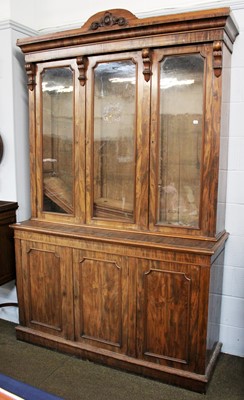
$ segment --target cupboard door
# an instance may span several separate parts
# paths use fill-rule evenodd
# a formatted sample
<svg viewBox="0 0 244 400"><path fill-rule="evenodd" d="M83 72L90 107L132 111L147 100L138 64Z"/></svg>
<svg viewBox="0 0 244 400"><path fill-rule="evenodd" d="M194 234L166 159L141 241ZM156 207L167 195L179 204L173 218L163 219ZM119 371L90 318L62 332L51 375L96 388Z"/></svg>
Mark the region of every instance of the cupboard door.
<svg viewBox="0 0 244 400"><path fill-rule="evenodd" d="M149 115L150 109L149 105L150 83L145 81L143 73L143 60L141 51L117 54L89 57L89 65L87 73L87 156L87 223L95 225L99 225L134 228L139 226L143 228L148 227L148 185Z"/></svg>
<svg viewBox="0 0 244 400"><path fill-rule="evenodd" d="M173 366L177 368L193 369L196 355L197 335L198 298L199 284L199 268L196 266L192 266L154 261L138 260L138 294L137 305L138 309L137 314L137 349L138 357L148 361L154 362L159 364Z"/></svg>
<svg viewBox="0 0 244 400"><path fill-rule="evenodd" d="M125 257L104 253L74 250L74 296L75 318L75 339L80 342L120 353L127 353L127 336L128 314L127 308L128 296L127 261Z"/></svg>
<svg viewBox="0 0 244 400"><path fill-rule="evenodd" d="M31 328L69 339L73 339L73 308L72 285L72 267L71 263L72 255L71 249L67 248L31 242L22 241L22 260L23 282L23 289L25 308L26 325Z"/></svg>

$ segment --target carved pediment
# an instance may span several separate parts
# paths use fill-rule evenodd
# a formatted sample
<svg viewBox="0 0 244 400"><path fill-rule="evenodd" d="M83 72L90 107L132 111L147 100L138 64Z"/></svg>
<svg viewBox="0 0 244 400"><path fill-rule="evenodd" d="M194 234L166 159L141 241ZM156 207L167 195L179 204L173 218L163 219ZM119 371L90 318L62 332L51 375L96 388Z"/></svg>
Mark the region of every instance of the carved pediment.
<svg viewBox="0 0 244 400"><path fill-rule="evenodd" d="M95 31L107 29L114 27L123 27L127 26L131 22L139 19L133 14L127 10L123 9L112 9L114 10L109 10L101 12L98 13L89 18L87 22L82 26L82 30Z"/></svg>

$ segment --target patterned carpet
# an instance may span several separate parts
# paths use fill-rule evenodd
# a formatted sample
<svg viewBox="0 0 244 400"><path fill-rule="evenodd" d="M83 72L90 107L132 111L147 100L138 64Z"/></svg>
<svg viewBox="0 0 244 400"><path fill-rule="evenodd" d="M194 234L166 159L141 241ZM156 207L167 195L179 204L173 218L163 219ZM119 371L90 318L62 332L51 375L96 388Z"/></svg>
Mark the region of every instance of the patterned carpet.
<svg viewBox="0 0 244 400"><path fill-rule="evenodd" d="M44 391L67 400L183 400L244 400L244 359L224 354L221 354L206 395L199 394L171 386L145 378L96 364L22 342L16 340L15 331L15 324L0 319L0 373Z"/></svg>

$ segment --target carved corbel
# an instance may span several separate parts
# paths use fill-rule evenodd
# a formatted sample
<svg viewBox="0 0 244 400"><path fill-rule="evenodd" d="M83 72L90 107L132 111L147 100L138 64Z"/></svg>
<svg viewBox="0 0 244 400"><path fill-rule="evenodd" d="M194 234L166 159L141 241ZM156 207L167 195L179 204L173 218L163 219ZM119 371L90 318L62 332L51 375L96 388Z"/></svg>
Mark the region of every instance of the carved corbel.
<svg viewBox="0 0 244 400"><path fill-rule="evenodd" d="M87 79L86 74L87 69L88 65L88 60L86 56L79 56L81 57L77 57L77 64L79 72L79 76L78 78L80 82L81 85L84 86L86 82Z"/></svg>
<svg viewBox="0 0 244 400"><path fill-rule="evenodd" d="M213 63L214 73L216 77L219 77L221 75L222 71L222 42L218 41L215 41L213 44Z"/></svg>
<svg viewBox="0 0 244 400"><path fill-rule="evenodd" d="M144 68L143 69L143 73L145 81L148 82L150 79L151 74L152 76L151 67L151 50L149 48L146 48L142 49L142 56Z"/></svg>
<svg viewBox="0 0 244 400"><path fill-rule="evenodd" d="M27 85L29 90L33 91L36 84L35 77L36 67L35 69L35 64L31 63L27 63L25 64L25 68L27 75Z"/></svg>

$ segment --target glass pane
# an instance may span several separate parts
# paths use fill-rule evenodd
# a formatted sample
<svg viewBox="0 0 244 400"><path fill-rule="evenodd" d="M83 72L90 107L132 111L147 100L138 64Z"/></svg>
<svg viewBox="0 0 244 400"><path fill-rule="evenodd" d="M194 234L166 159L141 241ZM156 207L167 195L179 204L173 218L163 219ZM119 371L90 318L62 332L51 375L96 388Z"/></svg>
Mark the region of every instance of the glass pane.
<svg viewBox="0 0 244 400"><path fill-rule="evenodd" d="M93 215L97 217L113 219L132 220L134 211L134 185L135 163L135 126L136 104L136 66L131 60L126 61L122 61L98 64L94 71L94 83L95 87L94 92L94 196Z"/></svg>
<svg viewBox="0 0 244 400"><path fill-rule="evenodd" d="M43 118L42 122L43 128L43 211L62 213L73 213L73 71L68 67L59 68L45 69L42 75L42 80Z"/></svg>
<svg viewBox="0 0 244 400"><path fill-rule="evenodd" d="M201 168L202 135L203 95L204 63L203 59L200 55L194 54L193 55L175 56L169 56L162 60L160 67L160 116L159 151L158 211L157 219L158 223L184 226L199 227L199 219Z"/></svg>

